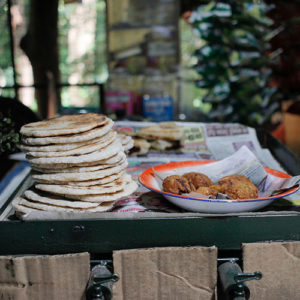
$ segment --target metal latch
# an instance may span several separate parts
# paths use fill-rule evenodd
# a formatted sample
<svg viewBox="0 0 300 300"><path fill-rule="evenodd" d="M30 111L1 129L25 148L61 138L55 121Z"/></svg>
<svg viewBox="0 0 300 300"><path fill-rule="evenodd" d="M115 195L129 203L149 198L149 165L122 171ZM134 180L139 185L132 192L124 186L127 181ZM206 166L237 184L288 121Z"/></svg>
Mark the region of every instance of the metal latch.
<svg viewBox="0 0 300 300"><path fill-rule="evenodd" d="M251 280L260 280L262 277L262 273L258 271L251 273L243 273L236 261L229 261L221 264L218 268L218 272L220 281L224 296L226 300L240 300L244 299L246 300L250 298L250 291L245 282Z"/></svg>
<svg viewBox="0 0 300 300"><path fill-rule="evenodd" d="M112 284L119 280L118 274L112 273L110 266L110 261L100 260L99 263L92 268L90 277L86 292L86 300L112 300Z"/></svg>

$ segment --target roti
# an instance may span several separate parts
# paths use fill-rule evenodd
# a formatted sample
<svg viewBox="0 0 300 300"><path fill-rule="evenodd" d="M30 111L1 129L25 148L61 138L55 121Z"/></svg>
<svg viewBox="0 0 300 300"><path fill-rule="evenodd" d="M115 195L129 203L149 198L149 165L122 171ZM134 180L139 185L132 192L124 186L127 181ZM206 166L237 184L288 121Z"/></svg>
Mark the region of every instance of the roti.
<svg viewBox="0 0 300 300"><path fill-rule="evenodd" d="M85 213L88 212L102 212L110 210L114 206L114 202L100 203L95 207L94 208L80 209L71 208L63 207L52 205L44 204L36 202L25 200L27 199L20 197L18 197L13 200L12 205L16 212L20 212L24 214L29 213L33 211L39 211L60 212Z"/></svg>
<svg viewBox="0 0 300 300"><path fill-rule="evenodd" d="M64 207L73 208L78 208L83 209L90 208L94 208L98 205L94 203L92 203L79 201L75 201L66 199L64 199L55 195L34 190L28 190L24 192L23 197L29 201L31 201L38 202L43 204L47 204Z"/></svg>
<svg viewBox="0 0 300 300"><path fill-rule="evenodd" d="M48 173L47 171L47 170L51 170L53 172L48 172L50 173L65 172L85 172L98 170L103 168L97 168L100 166L106 165L109 167L116 164L121 163L126 157L125 153L122 151L120 152L119 152L113 156L106 159L88 163L78 164L75 166L67 164L42 164L44 165L35 164L31 162L30 164L33 169L37 169L37 171Z"/></svg>
<svg viewBox="0 0 300 300"><path fill-rule="evenodd" d="M106 135L105 136L106 138L94 143L90 144L82 145L81 147L74 149L65 151L53 152L52 151L48 152L42 152L38 151L32 152L34 151L27 152L27 155L31 157L57 157L64 156L81 155L91 153L100 149L104 148L113 142L116 138L116 133L112 131Z"/></svg>
<svg viewBox="0 0 300 300"><path fill-rule="evenodd" d="M146 154L148 153L151 146L151 145L147 140L142 138L134 137L134 147L133 147L129 150L129 154L132 155L141 155Z"/></svg>
<svg viewBox="0 0 300 300"><path fill-rule="evenodd" d="M74 182L99 179L119 172L120 172L126 168L128 164L127 159L125 162L119 165L113 166L109 168L101 170L99 170L91 172L85 172L77 173L79 172L71 173L54 173L46 174L48 173L42 174L32 174L32 178L36 181L42 183L50 183L57 184L69 182Z"/></svg>
<svg viewBox="0 0 300 300"><path fill-rule="evenodd" d="M66 115L50 119L31 123L21 126L20 133L25 136L36 137L48 137L73 134L84 132L88 131L96 127L102 126L107 120L107 118L105 115L93 113L84 113L86 114Z"/></svg>
<svg viewBox="0 0 300 300"><path fill-rule="evenodd" d="M108 138L110 134L111 130L110 132L100 137L97 137L93 139L86 141L74 143L64 144L59 144L43 145L39 146L37 145L33 145L19 144L17 145L20 150L24 152L54 152L67 151L79 148L82 146L89 144L94 144L92 143L100 142Z"/></svg>
<svg viewBox="0 0 300 300"><path fill-rule="evenodd" d="M125 145L129 143L132 139L132 137L130 136L126 136L128 135L118 133L117 136L120 140L123 146L124 145Z"/></svg>
<svg viewBox="0 0 300 300"><path fill-rule="evenodd" d="M150 142L151 144L151 148L157 150L161 151L165 151L169 149L171 149L177 146L178 141L169 141L163 140L159 139L161 140L154 140Z"/></svg>
<svg viewBox="0 0 300 300"><path fill-rule="evenodd" d="M136 135L143 138L150 139L159 139L175 141L181 140L183 136L183 132L182 128L178 126L173 122L163 122L158 124L145 127L140 129L136 131Z"/></svg>
<svg viewBox="0 0 300 300"><path fill-rule="evenodd" d="M124 187L124 189L118 192L114 193L101 194L93 195L66 195L67 198L79 200L84 201L101 203L119 200L120 198L128 196L135 192L138 186L134 181L132 181Z"/></svg>
<svg viewBox="0 0 300 300"><path fill-rule="evenodd" d="M123 145L124 151L126 151L126 152L132 148L134 147L134 142L132 138L131 141L130 140L127 144Z"/></svg>
<svg viewBox="0 0 300 300"><path fill-rule="evenodd" d="M100 127L96 127L88 131L83 132L74 134L64 135L59 136L39 137L32 137L22 136L21 141L23 144L28 145L39 145L62 144L67 144L81 142L90 140L104 135L110 131L113 126L114 122L111 119L107 118L106 122L101 126Z"/></svg>
<svg viewBox="0 0 300 300"><path fill-rule="evenodd" d="M31 163L38 165L43 166L43 164L61 164L65 166L74 166L78 165L97 161L105 159L117 154L119 152L124 150L121 144L118 140L114 140L111 144L104 148L90 153L77 156L74 155L72 156L46 157L41 157L37 158L27 155L26 156L27 160Z"/></svg>
<svg viewBox="0 0 300 300"><path fill-rule="evenodd" d="M77 167L63 168L57 169L59 168L53 169L40 168L32 166L31 166L33 170L42 173L52 173L50 174L57 173L71 173L80 172L78 173L85 172L91 172L93 171L106 169L112 167L113 165L109 164L99 164L99 165L87 167ZM126 161L126 157L125 157L118 162L115 165L118 165L123 163Z"/></svg>
<svg viewBox="0 0 300 300"><path fill-rule="evenodd" d="M67 182L68 185L73 186L88 186L100 184L106 184L114 181L123 176L125 172L124 173L124 170L122 171L108 176L98 179L83 181L71 182Z"/></svg>
<svg viewBox="0 0 300 300"><path fill-rule="evenodd" d="M57 185L51 184L37 184L36 187L38 189L46 192L64 196L69 195L84 195L91 194L89 195L98 194L105 194L118 192L124 188L126 184L130 183L131 179L130 175L123 175L123 176L112 182L104 184L98 184L84 187L84 186Z"/></svg>

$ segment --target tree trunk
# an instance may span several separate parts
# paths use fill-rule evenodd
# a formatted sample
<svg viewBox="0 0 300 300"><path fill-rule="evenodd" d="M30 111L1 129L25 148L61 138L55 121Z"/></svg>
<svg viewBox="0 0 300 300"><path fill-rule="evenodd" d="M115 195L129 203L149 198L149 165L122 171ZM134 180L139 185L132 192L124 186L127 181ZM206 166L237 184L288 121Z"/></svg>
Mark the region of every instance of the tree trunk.
<svg viewBox="0 0 300 300"><path fill-rule="evenodd" d="M49 99L49 73L53 79L54 82L59 84L59 65L58 42L58 0L30 0L30 5L29 22L27 32L23 38L22 38L20 46L28 57L32 65L33 71L34 82L36 86L35 92L38 105L38 111L42 118L46 118L49 117L49 113L48 108L52 106L49 102L53 98L53 94ZM56 84L54 90L58 106L60 102L60 94L59 89Z"/></svg>

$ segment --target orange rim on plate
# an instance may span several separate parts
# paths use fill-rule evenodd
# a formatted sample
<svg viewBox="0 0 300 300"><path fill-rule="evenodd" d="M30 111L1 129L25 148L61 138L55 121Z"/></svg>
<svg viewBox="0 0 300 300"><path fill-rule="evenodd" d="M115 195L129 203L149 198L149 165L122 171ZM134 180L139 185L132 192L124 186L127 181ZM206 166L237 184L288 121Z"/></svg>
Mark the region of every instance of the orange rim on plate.
<svg viewBox="0 0 300 300"><path fill-rule="evenodd" d="M284 197L292 194L296 192L300 187L296 187L280 194L274 196L261 198L249 199L205 199L197 198L181 195L171 193L160 190L154 187L151 182L155 177L153 169L158 172L163 172L181 168L194 166L206 164L211 163L217 161L211 160L206 160L202 161L187 161L173 162L159 165L149 168L140 174L139 180L142 185L152 191L165 195L186 199L202 201L217 202L228 202L232 203L236 202L236 203L253 201L262 201L275 199ZM275 176L281 178L288 178L292 177L292 176L283 172L266 167L264 167L267 173Z"/></svg>

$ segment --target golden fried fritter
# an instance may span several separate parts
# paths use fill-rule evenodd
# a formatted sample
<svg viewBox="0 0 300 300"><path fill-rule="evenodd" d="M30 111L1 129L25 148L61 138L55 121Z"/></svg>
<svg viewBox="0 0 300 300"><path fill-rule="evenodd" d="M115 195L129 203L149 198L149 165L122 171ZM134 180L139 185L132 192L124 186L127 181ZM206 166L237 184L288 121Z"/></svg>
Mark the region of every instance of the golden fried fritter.
<svg viewBox="0 0 300 300"><path fill-rule="evenodd" d="M258 190L256 186L254 185L250 179L242 175L229 175L231 176L226 176L222 178L218 181L220 187L218 188L222 191L221 192L234 199L250 199L257 198L258 196Z"/></svg>
<svg viewBox="0 0 300 300"><path fill-rule="evenodd" d="M195 191L195 187L185 178L182 176L176 175L172 175L167 177L163 180L163 185L162 183L163 189L164 191L169 192L175 194L190 193L191 191Z"/></svg>
<svg viewBox="0 0 300 300"><path fill-rule="evenodd" d="M218 193L218 190L214 189L216 188L210 187L200 187L195 191L198 193L209 196L213 196L216 197Z"/></svg>
<svg viewBox="0 0 300 300"><path fill-rule="evenodd" d="M208 187L212 185L213 185L213 183L209 178L209 177L204 174L196 172L188 172L190 173L186 173L182 176L185 178L191 183L192 183L195 188L197 189L200 187Z"/></svg>

